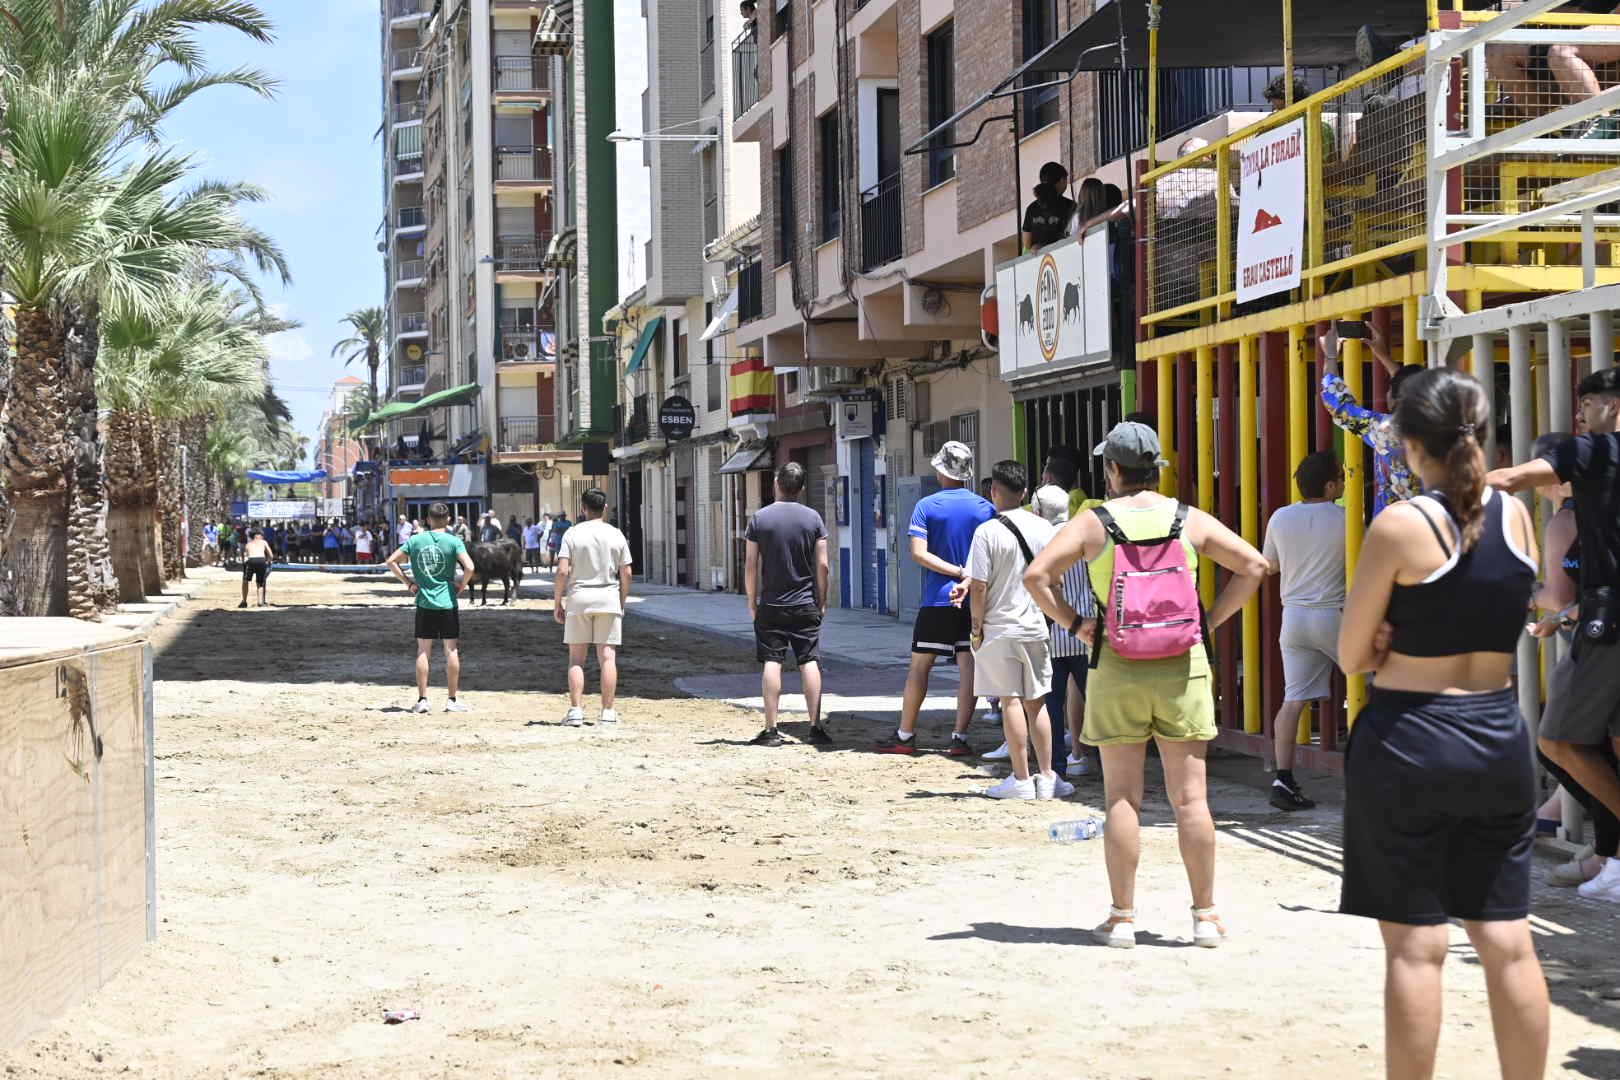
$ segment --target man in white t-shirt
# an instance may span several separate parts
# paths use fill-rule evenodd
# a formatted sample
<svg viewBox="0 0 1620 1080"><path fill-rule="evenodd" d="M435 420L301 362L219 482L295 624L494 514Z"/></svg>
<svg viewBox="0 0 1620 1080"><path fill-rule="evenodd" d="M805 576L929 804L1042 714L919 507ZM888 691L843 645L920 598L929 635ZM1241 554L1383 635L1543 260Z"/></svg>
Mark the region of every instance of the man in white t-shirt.
<svg viewBox="0 0 1620 1080"><path fill-rule="evenodd" d="M399 520L396 530L396 547L403 547L416 530L412 524L406 517L402 515Z"/></svg>
<svg viewBox="0 0 1620 1080"><path fill-rule="evenodd" d="M354 540L356 555L356 559L359 564L368 564L372 563L373 547L373 536L369 528L362 523L354 532Z"/></svg>
<svg viewBox="0 0 1620 1080"><path fill-rule="evenodd" d="M539 569L542 527L530 518L525 524L522 531L526 564L529 569Z"/></svg>
<svg viewBox="0 0 1620 1080"><path fill-rule="evenodd" d="M622 618L631 583L632 559L627 540L619 530L602 519L608 502L605 492L593 486L580 497L585 519L566 530L558 551L554 589L556 621L564 625L564 641L569 651L568 683L571 703L562 723L575 728L583 724L584 665L588 651L595 646L600 670L602 702L600 724L611 725L619 721L614 705L617 679L616 654L622 640Z"/></svg>
<svg viewBox="0 0 1620 1080"><path fill-rule="evenodd" d="M1005 459L992 468L992 501L998 516L981 524L973 535L967 567L976 693L999 697L1012 775L986 791L991 798L1028 800L1064 797L1075 789L1052 770L1053 737L1044 699L1051 689L1052 669L1046 620L1024 587L1023 578L1028 566L1056 533L1043 517L1020 508L1028 490L1028 475L1022 463ZM1032 776L1028 760L1032 741L1037 769Z"/></svg>
<svg viewBox="0 0 1620 1080"><path fill-rule="evenodd" d="M1271 806L1287 811L1311 809L1316 804L1304 796L1293 774L1299 719L1307 702L1329 699L1337 656L1337 643L1346 590L1345 511L1334 503L1344 492L1344 471L1331 451L1309 454L1294 473L1303 501L1277 510L1268 523L1263 550L1272 574L1280 574L1283 612L1280 642L1285 684L1284 700L1274 720L1273 737L1277 768L1270 795Z"/></svg>

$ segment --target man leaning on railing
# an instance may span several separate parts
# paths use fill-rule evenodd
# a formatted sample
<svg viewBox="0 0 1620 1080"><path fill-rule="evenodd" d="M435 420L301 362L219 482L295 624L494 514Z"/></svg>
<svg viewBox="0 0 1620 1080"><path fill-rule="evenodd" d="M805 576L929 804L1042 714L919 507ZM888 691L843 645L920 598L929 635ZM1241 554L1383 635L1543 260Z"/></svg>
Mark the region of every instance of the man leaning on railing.
<svg viewBox="0 0 1620 1080"><path fill-rule="evenodd" d="M1374 454L1375 481L1374 516L1392 502L1410 499L1422 493L1422 483L1409 467L1390 420L1397 403L1400 387L1408 376L1424 369L1422 365L1403 366L1395 363L1379 330L1364 323L1342 322L1323 339L1319 339L1324 369L1320 392L1322 401L1336 426L1350 435L1361 438ZM1339 329L1359 336L1369 332L1369 346L1374 356L1390 376L1387 393L1389 414L1363 407L1338 374Z"/></svg>

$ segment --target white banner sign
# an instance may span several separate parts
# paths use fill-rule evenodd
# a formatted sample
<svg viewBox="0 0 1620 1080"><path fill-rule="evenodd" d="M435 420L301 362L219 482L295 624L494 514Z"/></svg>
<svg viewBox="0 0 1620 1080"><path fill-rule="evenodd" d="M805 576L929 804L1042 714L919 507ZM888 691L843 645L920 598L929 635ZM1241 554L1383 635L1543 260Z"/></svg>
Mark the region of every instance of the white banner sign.
<svg viewBox="0 0 1620 1080"><path fill-rule="evenodd" d="M255 520L313 519L317 516L315 502L311 500L255 500L248 502L248 518Z"/></svg>
<svg viewBox="0 0 1620 1080"><path fill-rule="evenodd" d="M1093 228L1081 238L1069 240L996 267L1000 375L1009 381L1110 359L1110 295L1108 238L1105 229Z"/></svg>
<svg viewBox="0 0 1620 1080"><path fill-rule="evenodd" d="M1236 273L1237 298L1240 303L1297 287L1300 283L1303 251L1306 174L1304 119L1300 119L1251 139L1240 147L1241 179Z"/></svg>

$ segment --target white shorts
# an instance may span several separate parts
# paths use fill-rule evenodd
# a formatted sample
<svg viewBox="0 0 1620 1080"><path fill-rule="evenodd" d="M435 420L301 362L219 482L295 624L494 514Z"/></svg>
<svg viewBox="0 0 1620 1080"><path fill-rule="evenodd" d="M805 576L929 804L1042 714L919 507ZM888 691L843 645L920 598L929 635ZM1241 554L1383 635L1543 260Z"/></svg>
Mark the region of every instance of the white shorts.
<svg viewBox="0 0 1620 1080"><path fill-rule="evenodd" d="M622 638L622 614L616 612L576 613L570 611L565 613L564 643L570 645L599 645L620 646Z"/></svg>
<svg viewBox="0 0 1620 1080"><path fill-rule="evenodd" d="M1337 645L1342 615L1340 608L1284 607L1280 639L1285 685L1284 702L1314 701L1328 698L1331 693L1332 677L1337 664Z"/></svg>
<svg viewBox="0 0 1620 1080"><path fill-rule="evenodd" d="M974 653L974 690L979 696L1008 697L1030 700L1042 698L1051 691L1052 669L1049 644L1046 639L1026 640L1001 637L987 640Z"/></svg>

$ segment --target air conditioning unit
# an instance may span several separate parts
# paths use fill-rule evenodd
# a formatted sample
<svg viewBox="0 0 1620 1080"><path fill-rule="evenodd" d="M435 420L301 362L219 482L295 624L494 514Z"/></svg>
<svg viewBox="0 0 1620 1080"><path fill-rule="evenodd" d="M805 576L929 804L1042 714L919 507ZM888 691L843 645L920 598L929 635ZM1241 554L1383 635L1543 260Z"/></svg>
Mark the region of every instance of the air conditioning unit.
<svg viewBox="0 0 1620 1080"><path fill-rule="evenodd" d="M890 375L884 379L884 406L887 421L914 424L927 422L929 418L930 383L919 382L906 375Z"/></svg>
<svg viewBox="0 0 1620 1080"><path fill-rule="evenodd" d="M861 369L853 367L820 365L810 365L802 369L806 374L806 392L810 394L833 394L861 386Z"/></svg>

